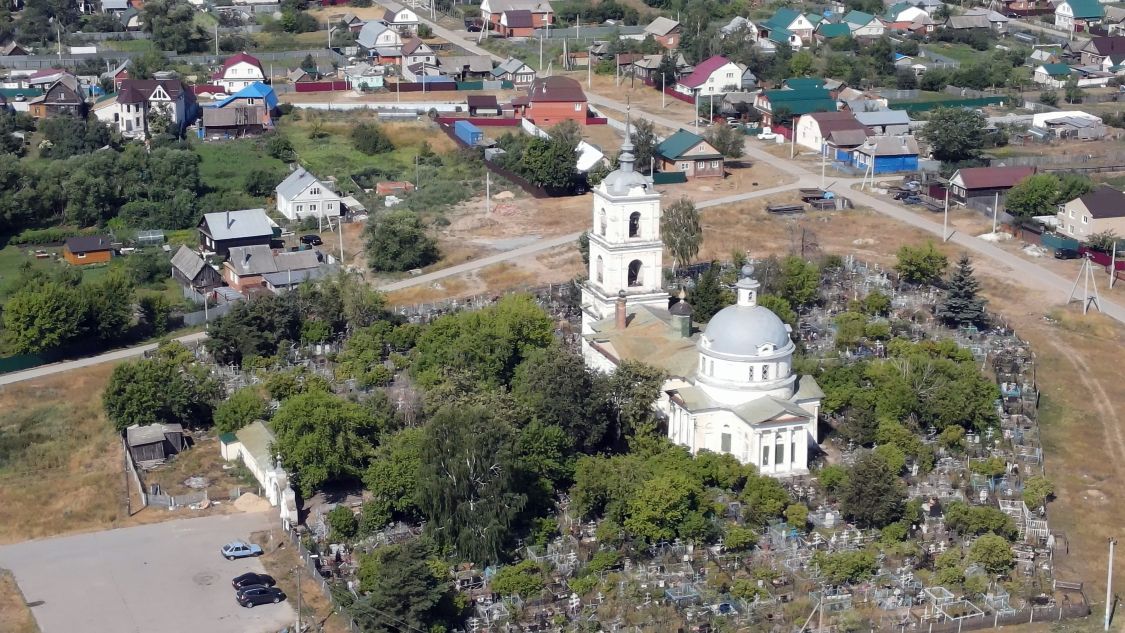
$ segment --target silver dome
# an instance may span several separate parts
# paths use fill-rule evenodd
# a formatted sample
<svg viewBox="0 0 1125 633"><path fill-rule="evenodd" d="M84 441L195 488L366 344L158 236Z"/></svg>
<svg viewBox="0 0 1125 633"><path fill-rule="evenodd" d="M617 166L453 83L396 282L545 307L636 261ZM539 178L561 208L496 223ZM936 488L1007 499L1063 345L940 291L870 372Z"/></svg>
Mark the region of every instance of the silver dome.
<svg viewBox="0 0 1125 633"><path fill-rule="evenodd" d="M762 345L770 343L780 350L790 345L791 339L784 323L779 317L767 308L757 305L733 305L725 308L714 315L707 325L702 336L702 350L724 355L737 356L757 356Z"/></svg>
<svg viewBox="0 0 1125 633"><path fill-rule="evenodd" d="M615 195L623 195L628 193L635 188L643 188L646 193L650 193L651 183L650 178L636 171L626 171L619 169L608 174L602 182L606 191Z"/></svg>

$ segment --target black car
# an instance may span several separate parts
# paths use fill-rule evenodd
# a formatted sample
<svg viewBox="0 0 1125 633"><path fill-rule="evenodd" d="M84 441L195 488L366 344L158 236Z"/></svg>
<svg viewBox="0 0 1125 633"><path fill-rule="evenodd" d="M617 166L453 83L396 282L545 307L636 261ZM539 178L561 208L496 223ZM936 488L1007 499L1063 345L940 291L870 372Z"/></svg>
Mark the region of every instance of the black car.
<svg viewBox="0 0 1125 633"><path fill-rule="evenodd" d="M236 589L241 589L253 586L260 586L273 587L276 583L275 579L269 575L250 572L232 579L232 586Z"/></svg>
<svg viewBox="0 0 1125 633"><path fill-rule="evenodd" d="M286 595L279 589L275 587L267 587L258 585L244 588L236 592L236 600L242 606L248 608L267 603L278 603L286 599Z"/></svg>
<svg viewBox="0 0 1125 633"><path fill-rule="evenodd" d="M1083 255L1078 250L1066 248L1060 248L1055 250L1054 257L1058 259L1076 259L1081 257Z"/></svg>
<svg viewBox="0 0 1125 633"><path fill-rule="evenodd" d="M300 243L315 246L319 246L323 244L323 242L319 235L310 234L300 236Z"/></svg>

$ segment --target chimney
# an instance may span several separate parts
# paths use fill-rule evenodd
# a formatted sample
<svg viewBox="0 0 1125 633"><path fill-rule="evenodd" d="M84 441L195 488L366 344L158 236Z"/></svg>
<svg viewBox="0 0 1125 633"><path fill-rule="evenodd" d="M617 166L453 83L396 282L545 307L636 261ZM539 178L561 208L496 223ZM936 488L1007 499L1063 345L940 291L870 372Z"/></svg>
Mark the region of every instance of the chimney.
<svg viewBox="0 0 1125 633"><path fill-rule="evenodd" d="M228 209L225 216L226 222L226 227L228 230L232 227L233 222L230 217L230 210Z"/></svg>
<svg viewBox="0 0 1125 633"><path fill-rule="evenodd" d="M251 253L247 251L244 255L243 265L245 266L249 262L251 258Z"/></svg>
<svg viewBox="0 0 1125 633"><path fill-rule="evenodd" d="M615 328L624 330L627 326L626 301L626 295L624 290L620 290L615 305Z"/></svg>

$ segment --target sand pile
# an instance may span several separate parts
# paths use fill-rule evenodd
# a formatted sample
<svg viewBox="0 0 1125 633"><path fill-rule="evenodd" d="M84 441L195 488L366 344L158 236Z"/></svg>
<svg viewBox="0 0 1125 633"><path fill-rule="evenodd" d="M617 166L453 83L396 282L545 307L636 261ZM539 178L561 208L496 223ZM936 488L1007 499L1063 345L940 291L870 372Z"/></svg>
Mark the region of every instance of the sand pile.
<svg viewBox="0 0 1125 633"><path fill-rule="evenodd" d="M234 507L240 511L250 513L268 511L271 507L269 501L253 493L248 492L243 494L233 503Z"/></svg>

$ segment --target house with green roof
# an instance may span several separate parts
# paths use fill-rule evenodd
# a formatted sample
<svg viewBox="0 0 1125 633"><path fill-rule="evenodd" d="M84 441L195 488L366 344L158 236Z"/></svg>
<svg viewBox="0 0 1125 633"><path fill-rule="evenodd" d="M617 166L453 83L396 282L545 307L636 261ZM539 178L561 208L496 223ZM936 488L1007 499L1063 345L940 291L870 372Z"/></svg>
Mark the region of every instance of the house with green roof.
<svg viewBox="0 0 1125 633"><path fill-rule="evenodd" d="M881 21L873 15L860 11L852 10L843 17L842 22L848 25L851 30L853 37L876 38L882 36L885 31L885 27L882 21Z"/></svg>
<svg viewBox="0 0 1125 633"><path fill-rule="evenodd" d="M803 89L780 89L763 91L758 94L755 101L755 109L761 113L763 125L774 125L775 117L784 112L787 118L794 118L804 114L819 112L837 112L837 102L826 88L805 88Z"/></svg>
<svg viewBox="0 0 1125 633"><path fill-rule="evenodd" d="M850 26L846 23L822 21L817 27L814 34L819 41L824 41L839 37L850 37L852 33Z"/></svg>
<svg viewBox="0 0 1125 633"><path fill-rule="evenodd" d="M1057 63L1045 63L1036 67L1033 76L1033 80L1037 83L1050 88L1063 88L1072 74L1072 69L1067 64Z"/></svg>
<svg viewBox="0 0 1125 633"><path fill-rule="evenodd" d="M1099 0L1062 0L1055 8L1055 25L1064 30L1077 33L1088 31L1090 27L1101 24L1105 17L1104 7L1100 4Z"/></svg>
<svg viewBox="0 0 1125 633"><path fill-rule="evenodd" d="M782 83L782 88L786 88L792 90L799 90L825 88L825 81L823 78L803 77L786 78Z"/></svg>
<svg viewBox="0 0 1125 633"><path fill-rule="evenodd" d="M790 8L780 8L766 21L754 25L754 29L758 39L765 39L777 43L787 43L796 50L811 43L816 23L808 16ZM816 16L817 23L821 19Z"/></svg>
<svg viewBox="0 0 1125 633"><path fill-rule="evenodd" d="M690 179L701 178L722 178L724 174L724 160L722 154L702 136L680 129L657 146L656 152L661 172L682 172Z"/></svg>

